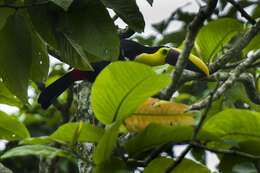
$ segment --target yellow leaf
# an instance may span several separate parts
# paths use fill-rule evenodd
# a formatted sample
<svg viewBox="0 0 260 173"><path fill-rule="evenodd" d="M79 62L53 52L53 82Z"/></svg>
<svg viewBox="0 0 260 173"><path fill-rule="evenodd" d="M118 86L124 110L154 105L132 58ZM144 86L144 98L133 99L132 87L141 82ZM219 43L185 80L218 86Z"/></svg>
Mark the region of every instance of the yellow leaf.
<svg viewBox="0 0 260 173"><path fill-rule="evenodd" d="M193 112L184 112L188 107L187 105L160 100L153 98L149 98L149 99L140 105L132 116L128 117L125 121L126 128L130 131L135 132L137 132L143 129L151 123L156 123L170 125L174 126L175 125L193 125L195 122Z"/></svg>

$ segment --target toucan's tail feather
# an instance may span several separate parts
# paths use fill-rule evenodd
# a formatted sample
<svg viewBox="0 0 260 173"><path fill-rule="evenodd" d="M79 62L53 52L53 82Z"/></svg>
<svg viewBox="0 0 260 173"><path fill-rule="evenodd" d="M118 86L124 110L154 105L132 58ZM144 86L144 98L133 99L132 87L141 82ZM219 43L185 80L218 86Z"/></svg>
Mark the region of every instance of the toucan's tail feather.
<svg viewBox="0 0 260 173"><path fill-rule="evenodd" d="M57 80L42 91L39 97L38 102L39 103L40 103L42 108L45 109L47 109L52 103L55 98L56 98L66 90L73 82L70 78L71 73L68 73L66 74Z"/></svg>

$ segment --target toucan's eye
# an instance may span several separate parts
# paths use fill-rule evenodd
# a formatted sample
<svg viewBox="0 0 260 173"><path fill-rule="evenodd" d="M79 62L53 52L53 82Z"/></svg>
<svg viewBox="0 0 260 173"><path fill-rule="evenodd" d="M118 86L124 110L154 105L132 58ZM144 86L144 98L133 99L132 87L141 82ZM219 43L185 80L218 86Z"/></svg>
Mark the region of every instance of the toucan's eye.
<svg viewBox="0 0 260 173"><path fill-rule="evenodd" d="M166 55L168 51L166 50L168 49L163 49L162 52L162 54Z"/></svg>

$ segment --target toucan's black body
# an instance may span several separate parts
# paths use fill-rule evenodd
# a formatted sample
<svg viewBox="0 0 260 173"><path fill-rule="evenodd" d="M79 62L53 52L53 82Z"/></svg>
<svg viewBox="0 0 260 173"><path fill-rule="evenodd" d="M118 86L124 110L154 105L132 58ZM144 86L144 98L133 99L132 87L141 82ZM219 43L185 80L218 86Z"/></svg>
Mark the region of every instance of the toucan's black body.
<svg viewBox="0 0 260 173"><path fill-rule="evenodd" d="M56 98L61 94L71 85L76 81L81 80L86 80L92 83L93 83L98 74L100 73L102 69L106 67L111 62L103 61L101 62L93 63L91 64L94 70L95 71L87 71L73 70L68 73L67 73L50 85L44 90L41 93L39 97L38 102L41 106L43 109L47 109L52 103L55 98Z"/></svg>
<svg viewBox="0 0 260 173"><path fill-rule="evenodd" d="M51 105L55 98L56 98L62 93L71 85L76 81L81 80L86 80L90 82L94 82L94 81L103 68L105 68L111 62L103 61L101 62L93 63L91 64L94 70L95 71L81 71L76 69L69 72L57 80L46 88L40 95L38 101L41 105L43 109L46 109ZM120 54L118 59L122 61L127 60L127 59L133 61L134 61L137 56L143 53L153 54L163 47L164 46L154 47L150 47L144 46L136 42L129 40L124 40L124 39L120 41ZM165 59L166 63L168 63L172 65L175 65L177 61L179 54L178 52L172 51L169 56ZM200 72L203 72L195 65L192 62L188 61L188 64L186 68L187 69L202 73Z"/></svg>

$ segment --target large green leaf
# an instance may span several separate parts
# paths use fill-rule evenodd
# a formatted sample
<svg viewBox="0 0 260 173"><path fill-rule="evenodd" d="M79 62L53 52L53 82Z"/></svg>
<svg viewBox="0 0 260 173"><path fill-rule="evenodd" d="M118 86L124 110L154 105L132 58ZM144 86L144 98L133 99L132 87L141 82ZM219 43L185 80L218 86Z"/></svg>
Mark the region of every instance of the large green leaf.
<svg viewBox="0 0 260 173"><path fill-rule="evenodd" d="M51 1L62 8L66 11L67 11L73 1L74 0L51 0Z"/></svg>
<svg viewBox="0 0 260 173"><path fill-rule="evenodd" d="M6 22L6 20L8 17L9 16L15 12L15 10L10 8L1 8L0 13L0 31L5 24Z"/></svg>
<svg viewBox="0 0 260 173"><path fill-rule="evenodd" d="M98 142L101 138L104 132L104 129L88 123L83 123L82 129L77 141L82 142ZM79 123L66 123L58 128L57 132L56 130L51 136L50 134L50 138L56 140L56 141L67 142L71 142L73 139L75 131Z"/></svg>
<svg viewBox="0 0 260 173"><path fill-rule="evenodd" d="M22 107L23 105L22 101L19 99L4 86L3 82L0 82L0 103L3 104L7 104L11 106L13 106Z"/></svg>
<svg viewBox="0 0 260 173"><path fill-rule="evenodd" d="M119 128L122 123L123 122L119 121L111 125L106 131L100 140L95 150L94 154L93 159L96 164L100 164L103 162L107 161L110 157L113 150L116 144L117 138L119 132Z"/></svg>
<svg viewBox="0 0 260 173"><path fill-rule="evenodd" d="M43 39L53 50L58 56L57 58L75 68L83 70L91 70L90 63L89 65L88 58L89 56L84 52L83 48L79 45L72 39L68 35L69 31L67 30L68 26L68 17L66 13L50 5L54 4L50 4L49 6L44 6L32 8L29 8L28 11L33 25L36 30ZM26 0L27 3L31 3L31 0ZM77 26L80 27L82 26Z"/></svg>
<svg viewBox="0 0 260 173"><path fill-rule="evenodd" d="M109 124L114 120L118 120L123 119L130 115L136 108L150 96L156 93L161 89L166 86L170 83L170 79L168 76L156 74L152 69L152 68L146 65L134 62L115 62L104 69L99 75L93 85L91 99L92 106L94 111L95 115L99 121L105 124Z"/></svg>
<svg viewBox="0 0 260 173"><path fill-rule="evenodd" d="M227 109L213 116L206 121L202 129L206 130L211 133L219 137L220 138L228 140L233 140L237 142L243 141L251 139L260 140L260 113L247 110L246 110Z"/></svg>
<svg viewBox="0 0 260 173"><path fill-rule="evenodd" d="M30 77L33 81L40 82L44 81L46 80L48 76L49 66L49 59L47 49L47 47L45 43L39 36L36 32L32 31L31 32L32 51L32 63L30 71Z"/></svg>
<svg viewBox="0 0 260 173"><path fill-rule="evenodd" d="M243 24L234 19L230 18L221 18L223 19L218 19L210 22L200 30L196 39L196 44L199 46L200 50L200 54L203 59L203 60L207 61L214 57L216 53L220 51L223 46L230 41L230 39L234 36L239 32L242 31L243 25Z"/></svg>
<svg viewBox="0 0 260 173"><path fill-rule="evenodd" d="M116 28L114 24L107 11L103 5L97 1L91 1L84 7L74 10L69 13L69 21L71 32L72 39L80 45L84 50L93 55L104 60L111 61L116 60L119 55L119 40Z"/></svg>
<svg viewBox="0 0 260 173"><path fill-rule="evenodd" d="M55 31L57 27L57 15L53 12L49 10L48 9L49 5L47 6L48 5L44 6L36 6L32 8L28 8L27 10L29 14L34 27L40 35L44 40L46 42L52 47L57 50L58 48L58 44L55 35ZM27 4L31 4L34 2L39 2L39 0L36 1L32 0L25 0L26 5Z"/></svg>
<svg viewBox="0 0 260 173"><path fill-rule="evenodd" d="M24 124L19 121L15 118L4 113L5 112L0 112L0 139L5 139L10 141L15 140L19 140L24 139L30 137L30 135L27 129L24 125Z"/></svg>
<svg viewBox="0 0 260 173"><path fill-rule="evenodd" d="M75 68L82 70L90 70L92 69L88 60L88 57L82 47L80 46L65 33L61 33L56 33L57 42L58 42L59 51L58 53L60 54L59 59L60 60L70 65Z"/></svg>
<svg viewBox="0 0 260 173"><path fill-rule="evenodd" d="M2 155L1 155L0 159L5 159L11 157L18 156L35 155L40 155L44 157L51 158L56 157L54 156L69 157L70 155L70 154L64 150L48 146L42 145L23 145L25 146L20 146L7 151Z"/></svg>
<svg viewBox="0 0 260 173"><path fill-rule="evenodd" d="M104 4L106 6L114 10L118 16L120 16L124 21L126 23L134 30L138 32L143 32L144 30L144 25L145 25L143 17L137 6L135 1L133 0L101 0Z"/></svg>
<svg viewBox="0 0 260 173"><path fill-rule="evenodd" d="M184 159L173 171L170 172L175 173L190 173L188 172L197 173L210 173L210 170L204 166L193 161L188 159ZM167 168L173 164L174 160L169 158L161 157L156 159L155 159L144 169L144 173L163 173Z"/></svg>
<svg viewBox="0 0 260 173"><path fill-rule="evenodd" d="M3 81L6 87L13 93L26 103L27 101L27 92L29 76L32 59L32 51L30 34L26 25L23 17L18 14L16 14L8 17L5 25L0 32L0 70Z"/></svg>
<svg viewBox="0 0 260 173"><path fill-rule="evenodd" d="M126 150L128 154L134 156L140 153L155 147L165 144L169 142L176 142L176 143L190 140L194 129L190 126L170 126L158 124L154 124L152 123L145 129L144 130L128 140L125 145ZM200 140L208 140L206 141L214 140L218 140L218 138L205 131L200 131L200 132L197 139Z"/></svg>

